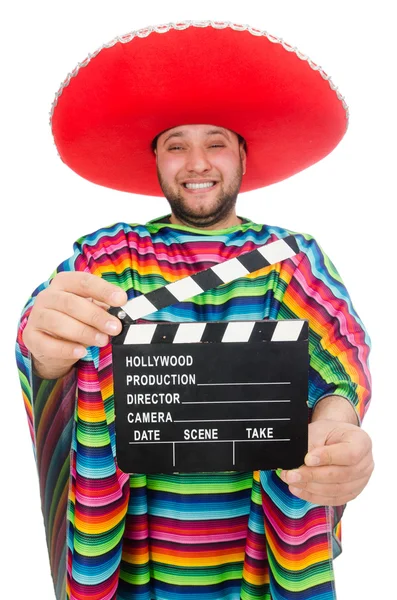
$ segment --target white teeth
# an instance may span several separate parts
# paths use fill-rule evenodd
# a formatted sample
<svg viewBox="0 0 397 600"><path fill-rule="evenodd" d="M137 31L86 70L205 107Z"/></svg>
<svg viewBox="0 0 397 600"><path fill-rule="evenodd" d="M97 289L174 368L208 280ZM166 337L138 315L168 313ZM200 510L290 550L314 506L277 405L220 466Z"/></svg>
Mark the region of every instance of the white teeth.
<svg viewBox="0 0 397 600"><path fill-rule="evenodd" d="M208 182L206 183L186 183L184 184L187 189L194 189L209 188L214 186L215 184L215 182Z"/></svg>

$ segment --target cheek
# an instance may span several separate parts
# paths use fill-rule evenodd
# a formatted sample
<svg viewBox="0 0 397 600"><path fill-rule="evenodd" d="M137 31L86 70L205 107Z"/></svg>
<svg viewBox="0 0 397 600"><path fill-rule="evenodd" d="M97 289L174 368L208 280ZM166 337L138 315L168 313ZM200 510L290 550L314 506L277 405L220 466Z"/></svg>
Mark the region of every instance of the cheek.
<svg viewBox="0 0 397 600"><path fill-rule="evenodd" d="M183 164L181 160L176 157L170 157L165 160L159 159L157 163L157 167L163 180L170 182L174 181L179 173L183 168Z"/></svg>
<svg viewBox="0 0 397 600"><path fill-rule="evenodd" d="M213 162L213 166L220 171L225 179L233 179L236 175L237 172L241 167L240 159L234 155L224 155L217 160Z"/></svg>

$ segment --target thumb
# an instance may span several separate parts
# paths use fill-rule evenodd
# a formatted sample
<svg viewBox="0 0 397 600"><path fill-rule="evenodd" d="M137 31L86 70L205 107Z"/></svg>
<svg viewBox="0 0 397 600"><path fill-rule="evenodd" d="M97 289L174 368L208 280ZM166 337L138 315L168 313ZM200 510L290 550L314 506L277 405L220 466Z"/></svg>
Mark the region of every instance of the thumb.
<svg viewBox="0 0 397 600"><path fill-rule="evenodd" d="M325 420L318 420L309 424L308 435L308 451L311 452L316 448L322 447L339 441L343 432L341 429L341 423L337 421Z"/></svg>
<svg viewBox="0 0 397 600"><path fill-rule="evenodd" d="M305 458L305 463L307 466L330 465L351 465L356 463L370 450L370 441L368 436L357 426L349 424L340 424L329 431L329 434L322 445L315 445L309 447L309 451Z"/></svg>

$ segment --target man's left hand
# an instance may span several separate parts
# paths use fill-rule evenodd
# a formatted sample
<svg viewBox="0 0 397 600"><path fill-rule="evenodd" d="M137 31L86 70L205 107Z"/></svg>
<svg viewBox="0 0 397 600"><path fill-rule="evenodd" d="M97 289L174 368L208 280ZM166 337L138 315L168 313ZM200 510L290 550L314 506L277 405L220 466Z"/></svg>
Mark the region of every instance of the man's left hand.
<svg viewBox="0 0 397 600"><path fill-rule="evenodd" d="M305 464L298 469L281 471L281 479L288 484L291 493L314 504L335 506L342 505L358 496L367 484L374 468L371 439L366 432L356 425L324 419L309 423L309 434L308 453L305 458Z"/></svg>

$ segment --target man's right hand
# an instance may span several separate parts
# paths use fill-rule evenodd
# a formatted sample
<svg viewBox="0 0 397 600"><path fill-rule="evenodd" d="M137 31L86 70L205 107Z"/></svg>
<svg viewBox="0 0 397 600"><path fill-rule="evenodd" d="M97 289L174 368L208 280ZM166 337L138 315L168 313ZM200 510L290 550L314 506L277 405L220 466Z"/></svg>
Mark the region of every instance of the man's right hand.
<svg viewBox="0 0 397 600"><path fill-rule="evenodd" d="M55 276L48 287L37 295L34 305L23 333L23 341L33 357L34 370L43 379L57 379L68 373L75 363L86 354L86 346L105 346L109 341L109 335L114 336L121 332L122 326L120 320L108 313L106 308L122 306L127 302L127 294L120 288L95 275L82 272L61 272Z"/></svg>

